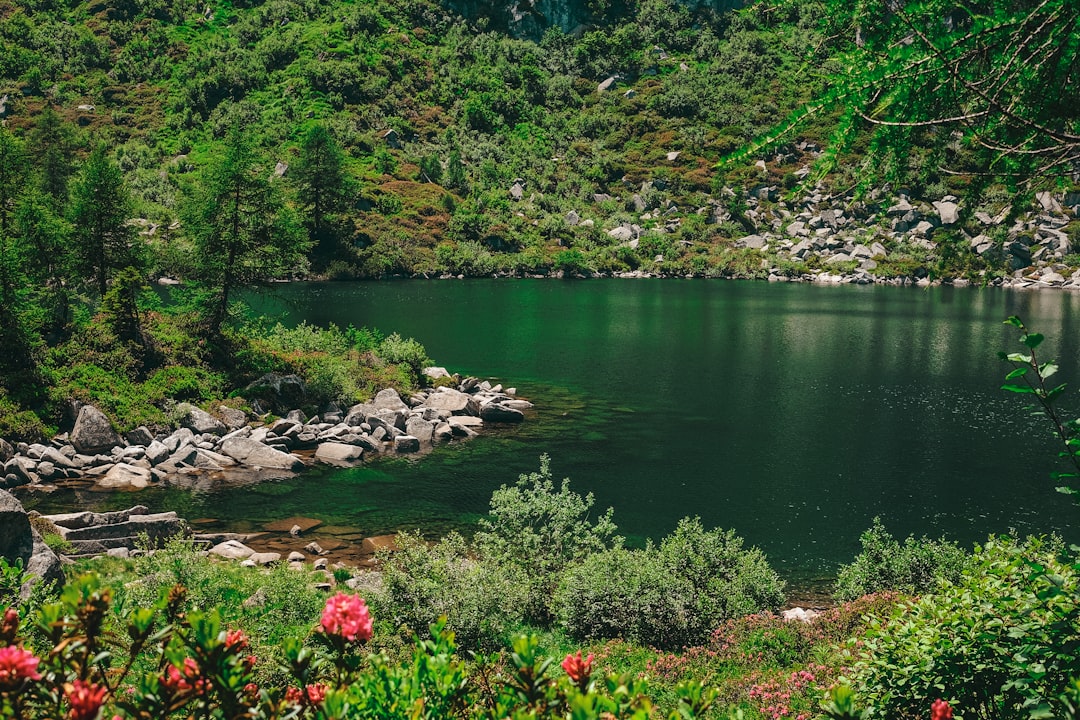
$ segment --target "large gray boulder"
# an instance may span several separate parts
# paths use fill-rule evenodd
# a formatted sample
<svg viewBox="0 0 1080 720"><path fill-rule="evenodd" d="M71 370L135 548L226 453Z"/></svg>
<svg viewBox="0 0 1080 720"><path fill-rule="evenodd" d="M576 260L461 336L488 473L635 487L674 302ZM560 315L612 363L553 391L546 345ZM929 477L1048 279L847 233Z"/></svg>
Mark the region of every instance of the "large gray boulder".
<svg viewBox="0 0 1080 720"><path fill-rule="evenodd" d="M115 446L123 446L124 442L114 428L106 415L96 408L90 405L84 405L80 410L69 438L72 444L80 454L92 455L109 451Z"/></svg>
<svg viewBox="0 0 1080 720"><path fill-rule="evenodd" d="M298 471L304 468L303 460L289 453L282 452L248 437L235 436L228 439L223 442L220 449L222 453L231 457L244 465Z"/></svg>
<svg viewBox="0 0 1080 720"><path fill-rule="evenodd" d="M321 443L315 453L316 460L332 464L350 464L359 462L362 458L363 454L363 448L356 446L342 443L332 442Z"/></svg>
<svg viewBox="0 0 1080 720"><path fill-rule="evenodd" d="M33 552L33 538L27 514L19 501L13 495L0 489L0 555L11 564L21 560L24 567Z"/></svg>
<svg viewBox="0 0 1080 720"><path fill-rule="evenodd" d="M135 490L147 488L153 481L153 475L149 469L123 463L117 463L104 476L97 481L96 487L100 489L116 489Z"/></svg>
<svg viewBox="0 0 1080 720"><path fill-rule="evenodd" d="M519 410L514 409L497 402L492 402L482 407L480 411L480 416L485 422L508 423L521 423L524 419L524 414Z"/></svg>
<svg viewBox="0 0 1080 720"><path fill-rule="evenodd" d="M304 405L307 397L306 386L301 378L295 374L284 375L277 373L268 373L250 384L241 392L245 398L257 398L265 401L277 409L291 409Z"/></svg>
<svg viewBox="0 0 1080 720"><path fill-rule="evenodd" d="M470 395L459 391L443 387L440 391L431 393L419 407L446 411L452 414L476 414L478 410L476 402Z"/></svg>
<svg viewBox="0 0 1080 720"><path fill-rule="evenodd" d="M196 435L208 434L223 435L226 431L225 425L207 412L188 403L182 403L176 407L180 420L180 425L189 429Z"/></svg>
<svg viewBox="0 0 1080 720"><path fill-rule="evenodd" d="M431 444L435 425L431 422L419 417L411 417L407 420L405 431L406 435L417 438L421 444Z"/></svg>

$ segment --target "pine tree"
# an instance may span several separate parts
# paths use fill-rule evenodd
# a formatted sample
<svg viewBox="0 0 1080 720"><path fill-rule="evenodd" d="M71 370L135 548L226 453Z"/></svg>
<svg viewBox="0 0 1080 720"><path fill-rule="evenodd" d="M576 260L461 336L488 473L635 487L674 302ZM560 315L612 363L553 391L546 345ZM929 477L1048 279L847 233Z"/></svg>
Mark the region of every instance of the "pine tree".
<svg viewBox="0 0 1080 720"><path fill-rule="evenodd" d="M199 191L187 201L184 211L186 228L195 246L198 279L210 295L203 313L210 331L218 335L228 313L229 303L237 289L259 282L282 277L302 267L309 244L260 163L249 141L238 126L230 131L216 163L203 172Z"/></svg>
<svg viewBox="0 0 1080 720"><path fill-rule="evenodd" d="M141 254L134 242L134 234L126 222L129 217L130 199L118 166L107 158L104 147L100 147L91 153L73 189L72 215L73 239L80 269L94 278L98 297L105 297L109 279L117 270L130 266L140 266Z"/></svg>
<svg viewBox="0 0 1080 720"><path fill-rule="evenodd" d="M68 202L68 182L72 172L72 166L69 158L71 149L67 129L62 120L50 104L45 106L30 134L30 149L39 173L39 187L53 200L55 208L62 213Z"/></svg>
<svg viewBox="0 0 1080 720"><path fill-rule="evenodd" d="M341 211L347 196L348 184L344 169L344 154L332 135L321 125L315 125L306 134L301 144L299 161L293 175L297 184L299 204L305 213L312 240L318 242L326 238L330 217Z"/></svg>

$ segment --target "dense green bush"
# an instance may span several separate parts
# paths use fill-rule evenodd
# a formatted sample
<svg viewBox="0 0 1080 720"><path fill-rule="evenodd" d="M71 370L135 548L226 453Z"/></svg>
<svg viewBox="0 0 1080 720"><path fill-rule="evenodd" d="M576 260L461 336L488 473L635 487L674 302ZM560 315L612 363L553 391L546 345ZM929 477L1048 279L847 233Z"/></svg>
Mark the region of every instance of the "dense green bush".
<svg viewBox="0 0 1080 720"><path fill-rule="evenodd" d="M571 490L567 478L556 490L548 456L543 455L538 472L521 475L515 486L503 486L494 492L491 499L490 519L482 520L475 541L481 556L501 566L517 568L528 589L526 618L546 623L552 616L552 592L558 581L558 574L570 564L622 544L622 537L617 537L612 508L592 522L588 515L595 502L591 493L583 497Z"/></svg>
<svg viewBox="0 0 1080 720"><path fill-rule="evenodd" d="M465 648L491 650L507 645L511 631L519 627L523 616L526 587L509 567L471 558L467 544L459 534L452 533L431 547L418 534L402 533L397 536L398 550L383 556L383 586L381 592L372 597L377 608L384 608L389 620L396 626L404 626L410 633L420 633L444 615L459 642Z"/></svg>
<svg viewBox="0 0 1080 720"><path fill-rule="evenodd" d="M743 549L743 541L730 530L705 530L699 519L686 518L656 547L651 545L641 550L616 549L592 555L565 572L555 597L556 610L561 626L573 637L584 639L623 637L660 648L675 648L702 643L725 619L776 608L783 602L783 583L758 549Z"/></svg>
<svg viewBox="0 0 1080 720"><path fill-rule="evenodd" d="M862 550L852 563L844 566L839 570L835 593L840 600L852 600L863 595L888 590L917 594L934 590L940 582L955 582L970 562L970 555L951 541L908 537L902 545L890 535L879 518L875 518L871 527L860 536Z"/></svg>
<svg viewBox="0 0 1080 720"><path fill-rule="evenodd" d="M1011 537L993 538L974 553L973 560L955 581L941 585L938 591L902 606L891 619L873 621L865 639L858 644L851 680L862 706L874 708L874 717L921 718L935 698L945 698L967 718L1004 719L1074 717L1065 709L1072 678L1080 677L1080 566L1075 551L1063 555L1060 543L1031 538L1023 543Z"/></svg>

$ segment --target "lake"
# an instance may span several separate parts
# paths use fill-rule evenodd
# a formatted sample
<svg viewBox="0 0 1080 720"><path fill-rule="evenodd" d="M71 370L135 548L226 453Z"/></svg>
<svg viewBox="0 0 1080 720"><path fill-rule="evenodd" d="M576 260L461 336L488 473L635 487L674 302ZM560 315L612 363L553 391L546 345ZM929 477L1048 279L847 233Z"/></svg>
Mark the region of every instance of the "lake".
<svg viewBox="0 0 1080 720"><path fill-rule="evenodd" d="M354 470L321 468L289 480L195 496L168 490L142 494L137 501L192 517L214 517L237 529L257 528L266 521L302 514L370 534L417 527L430 534L474 527L494 489L537 467L539 455L548 453L557 477L569 476L575 490L594 493L599 507L614 506L616 523L634 544L662 537L685 515L699 515L708 526L730 527L765 551L782 574L798 583L828 576L858 551L858 536L878 515L895 535L945 536L969 544L1001 532L1058 532L1075 542L1078 511L1069 498L1054 491L1050 472L1062 469L1048 425L1025 410L1024 399L999 390L1008 367L995 352L1020 348L1015 330L1001 323L1013 313L1047 336L1044 356L1061 360L1061 377L1078 389L1080 296L1061 292L1017 292L989 289L834 286L691 280L594 280L577 282L539 279L288 284L252 301L259 310L277 314L286 322L367 326L416 338L448 370L498 380L536 403L539 409L521 426L436 450L427 457L381 461ZM119 507L135 499L128 495L105 501ZM1065 408L1080 408L1074 396L1066 396Z"/></svg>

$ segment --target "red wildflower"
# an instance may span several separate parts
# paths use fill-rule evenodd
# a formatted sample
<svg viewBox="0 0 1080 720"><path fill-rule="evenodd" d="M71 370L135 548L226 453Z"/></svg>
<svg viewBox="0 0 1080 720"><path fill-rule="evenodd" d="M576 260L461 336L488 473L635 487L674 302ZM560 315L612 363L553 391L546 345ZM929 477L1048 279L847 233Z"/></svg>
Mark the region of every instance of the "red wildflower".
<svg viewBox="0 0 1080 720"><path fill-rule="evenodd" d="M259 689L256 683L250 682L244 686L243 691L250 699L254 700L258 698L259 693Z"/></svg>
<svg viewBox="0 0 1080 720"><path fill-rule="evenodd" d="M31 653L16 646L0 647L0 690L11 690L16 688L25 680L39 680L42 676L36 671L40 660Z"/></svg>
<svg viewBox="0 0 1080 720"><path fill-rule="evenodd" d="M10 644L14 641L18 631L19 623L19 616L16 608L8 607L4 613L2 621L0 621L0 641L6 644Z"/></svg>
<svg viewBox="0 0 1080 720"><path fill-rule="evenodd" d="M106 695L106 688L79 680L75 680L72 684L65 686L66 694L71 708L68 716L69 720L96 720Z"/></svg>
<svg viewBox="0 0 1080 720"><path fill-rule="evenodd" d="M342 637L346 641L366 641L372 637L372 620L368 609L364 600L359 595L351 595L340 592L327 599L321 618L321 626L325 633Z"/></svg>
<svg viewBox="0 0 1080 720"><path fill-rule="evenodd" d="M201 672L197 663L193 658L188 657L184 659L182 668L170 664L160 682L168 689L174 693L189 691L194 691L199 694L205 693L208 687L206 679L201 677Z"/></svg>
<svg viewBox="0 0 1080 720"><path fill-rule="evenodd" d="M313 684L305 687L308 702L312 705L319 705L326 699L327 686L324 684Z"/></svg>
<svg viewBox="0 0 1080 720"><path fill-rule="evenodd" d="M574 655L568 654L562 663L562 667L569 677L577 684L581 684L587 681L591 676L594 659L594 655L590 653L583 661L580 650Z"/></svg>
<svg viewBox="0 0 1080 720"><path fill-rule="evenodd" d="M285 699L289 704L300 705L303 701L303 692L298 688L294 687L290 687L286 689Z"/></svg>
<svg viewBox="0 0 1080 720"><path fill-rule="evenodd" d="M939 699L933 702L931 710L931 720L952 720L953 716L953 711L949 703L941 699Z"/></svg>
<svg viewBox="0 0 1080 720"><path fill-rule="evenodd" d="M225 645L227 649L246 650L249 646L249 640L245 633L238 629L227 632L225 640Z"/></svg>

